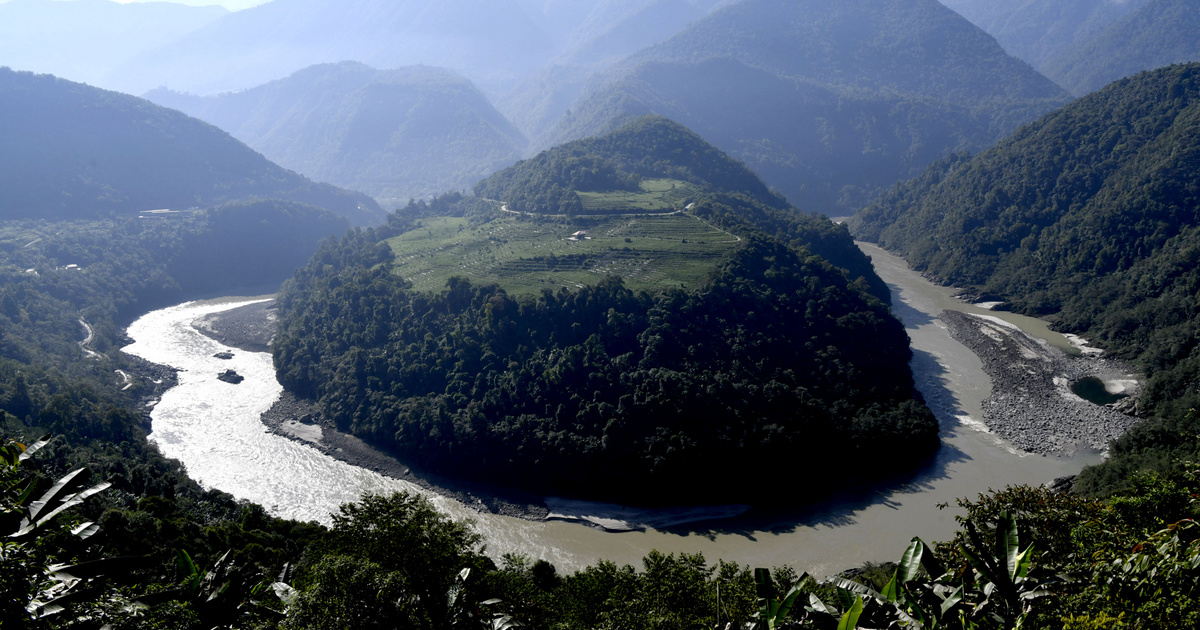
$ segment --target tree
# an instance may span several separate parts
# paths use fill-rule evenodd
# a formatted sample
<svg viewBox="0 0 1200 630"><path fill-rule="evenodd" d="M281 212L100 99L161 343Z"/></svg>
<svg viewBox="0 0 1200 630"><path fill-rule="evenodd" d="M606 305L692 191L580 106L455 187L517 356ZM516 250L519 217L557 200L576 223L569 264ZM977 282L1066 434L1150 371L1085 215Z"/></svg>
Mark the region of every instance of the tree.
<svg viewBox="0 0 1200 630"><path fill-rule="evenodd" d="M409 628L449 628L455 616L447 593L466 591L467 597L458 600L473 602L482 599L474 596L474 582L460 583L459 576L464 568L485 572L495 567L481 552L480 535L473 531L470 522L452 520L437 511L426 497L401 492L386 496L370 495L340 508L328 537L314 551L315 560L302 570L296 584L300 592L289 613L291 627L325 627L326 622L338 627L370 627L377 622L391 628L397 618L407 619Z"/></svg>

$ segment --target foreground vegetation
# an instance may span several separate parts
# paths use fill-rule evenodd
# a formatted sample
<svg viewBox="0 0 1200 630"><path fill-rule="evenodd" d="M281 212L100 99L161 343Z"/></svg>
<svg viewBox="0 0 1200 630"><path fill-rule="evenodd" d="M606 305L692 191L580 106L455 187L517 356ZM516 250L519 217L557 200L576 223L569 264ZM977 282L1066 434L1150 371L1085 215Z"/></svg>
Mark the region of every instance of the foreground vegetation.
<svg viewBox="0 0 1200 630"><path fill-rule="evenodd" d="M126 478L106 470L112 483L91 484L85 467L57 479L62 458L83 452L57 438L28 444L8 442L0 446L0 531L7 537L0 550L0 612L6 628L88 628L106 623L125 628L594 628L598 629L775 628L952 628L957 629L1194 627L1200 620L1200 529L1197 499L1200 477L1194 464L1173 477L1142 473L1131 479L1131 490L1103 501L1022 486L962 501L961 529L952 540L929 545L917 537L891 561L817 579L791 567L753 568L688 554L647 554L639 568L602 561L566 576L544 561L513 555L489 559L470 523L446 519L425 499L411 495L371 496L342 507L329 528L271 519L256 506L235 504L219 495L196 496L191 491L151 494L123 487ZM183 491L189 482L172 472Z"/></svg>
<svg viewBox="0 0 1200 630"><path fill-rule="evenodd" d="M163 458L147 441L143 402L172 375L119 352L122 326L139 313L220 288L227 290L279 281L314 248L321 237L346 230L346 222L318 208L285 202L261 201L141 220L135 218L69 222L7 221L0 226L0 435L6 440L0 474L0 521L4 538L0 552L0 621L6 628L72 626L70 614L35 621L25 606L57 596L72 582L53 562L133 557L87 565L71 574L83 581L64 604L79 597L101 608L80 615L129 617L116 592L93 596L93 580L120 574L112 586L128 597L174 586L179 551L187 551L190 566L211 567L228 548L239 565L276 565L297 558L317 526L271 519L260 506L239 503L219 492L204 490L188 478L181 465ZM128 626L173 627L207 615L178 602ZM82 468L106 487L63 514L55 513L77 492L89 488ZM67 516L99 526L76 528L78 536L62 534L54 525ZM38 527L29 532L22 519L34 516ZM12 443L8 437L37 448L35 454ZM73 480L55 490L50 481L69 477ZM57 436L44 444L36 438L48 431ZM245 284L230 286L230 277Z"/></svg>

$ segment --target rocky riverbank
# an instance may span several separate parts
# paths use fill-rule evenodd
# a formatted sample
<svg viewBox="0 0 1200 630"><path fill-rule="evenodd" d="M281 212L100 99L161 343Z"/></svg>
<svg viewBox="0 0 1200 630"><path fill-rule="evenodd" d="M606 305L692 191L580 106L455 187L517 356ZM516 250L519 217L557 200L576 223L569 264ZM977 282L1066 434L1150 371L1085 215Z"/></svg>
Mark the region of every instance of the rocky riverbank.
<svg viewBox="0 0 1200 630"><path fill-rule="evenodd" d="M1104 406L1093 404L1072 393L1071 384L1088 376L1109 382L1133 383L1137 380L1128 367L1115 360L1092 354L1074 357L1031 337L1016 327L996 318L945 310L940 316L954 338L977 354L992 382L992 394L983 401L984 420L990 431L1025 451L1050 456L1071 456L1081 450L1103 451L1112 439L1122 434L1140 420L1129 413L1136 408L1136 387L1119 403Z"/></svg>
<svg viewBox="0 0 1200 630"><path fill-rule="evenodd" d="M243 350L254 352L270 352L270 343L274 336L276 327L275 299L267 299L262 301L225 311L204 316L193 321L193 327L203 334L226 345Z"/></svg>

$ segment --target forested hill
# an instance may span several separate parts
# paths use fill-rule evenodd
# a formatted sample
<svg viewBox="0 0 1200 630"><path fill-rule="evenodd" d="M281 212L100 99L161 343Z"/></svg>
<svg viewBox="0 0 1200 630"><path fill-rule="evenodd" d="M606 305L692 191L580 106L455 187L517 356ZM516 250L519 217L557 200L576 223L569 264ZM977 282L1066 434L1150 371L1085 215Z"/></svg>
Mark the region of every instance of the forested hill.
<svg viewBox="0 0 1200 630"><path fill-rule="evenodd" d="M576 141L544 151L535 157L508 168L477 184L475 188L476 195L505 201L512 209L525 212L566 213L578 210L576 191L597 191L635 188L639 179L654 177L668 177L698 185L709 191L744 194L774 207L786 207L786 203L740 162L731 158L680 124L659 116L647 116L630 122L614 132L599 137Z"/></svg>
<svg viewBox="0 0 1200 630"><path fill-rule="evenodd" d="M198 98L160 88L145 95L150 101L185 112L225 130L277 163L316 179L368 194L378 199L399 200L399 206L411 198L425 198L449 190L462 190L519 158L527 141L469 81L445 69L421 66L382 71L355 62L311 66L285 78L251 89Z"/></svg>
<svg viewBox="0 0 1200 630"><path fill-rule="evenodd" d="M72 219L134 214L152 209L206 207L247 198L279 198L324 207L359 224L378 223L383 213L372 198L312 181L276 165L215 127L138 98L56 78L0 68L0 184L0 218Z"/></svg>
<svg viewBox="0 0 1200 630"><path fill-rule="evenodd" d="M657 113L682 123L725 152L745 162L799 208L831 214L848 214L894 183L918 174L926 165L954 151L983 149L1020 125L1067 102L1067 93L1024 63L1006 54L990 36L934 0L745 0L712 13L666 41L632 55L603 76L537 144L547 146L609 132L634 117Z"/></svg>
<svg viewBox="0 0 1200 630"><path fill-rule="evenodd" d="M1057 313L1060 326L1085 335L1138 362L1151 375L1143 401L1149 413L1181 421L1200 404L1200 296L1200 102L1200 63L1168 67L1118 81L1028 126L994 148L972 158L962 156L942 162L917 179L895 188L876 204L860 212L851 223L857 236L903 253L915 267L945 281L1001 296L1018 309L1036 313ZM1157 426L1143 424L1121 443L1150 452L1153 444L1196 454L1196 426L1182 439L1146 439Z"/></svg>
<svg viewBox="0 0 1200 630"><path fill-rule="evenodd" d="M1109 82L1140 72L1176 63L1200 61L1200 0L1152 0L1137 10L1047 62L1044 71L1073 93L1080 95L1099 89Z"/></svg>
<svg viewBox="0 0 1200 630"><path fill-rule="evenodd" d="M587 191L636 191L645 179L666 178L696 185L702 193L682 200L680 207L689 203L694 214L728 229L755 231L781 238L795 247L804 247L846 270L852 279L863 278L873 295L886 302L890 300L888 288L874 272L869 259L854 245L848 231L824 217L801 212L767 187L754 173L680 124L655 115L633 120L614 132L599 137L575 141L545 151L500 172L475 185L476 196L503 201L512 211L571 215L585 211L579 193Z"/></svg>
<svg viewBox="0 0 1200 630"><path fill-rule="evenodd" d="M782 494L763 478L813 479L850 457L858 477L900 473L922 462L938 445L936 420L914 393L907 336L885 302L869 294L875 275L854 279L802 245L806 237L843 252L855 248L844 228L786 206L745 169L672 122L651 117L611 136L562 148L512 168L481 184L479 190L539 202L538 185L574 195L587 190L637 189L645 177L668 178L690 208L655 212L625 208L618 228L633 239L595 233L613 254L647 246L672 248L676 265L708 268L707 279L697 285L634 292L618 277L603 270L537 294L506 292L509 275L490 285L455 276L437 291L419 291L396 271L411 263L396 256L397 241L434 239L439 214L466 215L439 245L485 233L484 256L507 250L520 235L548 231L565 236L598 217L498 212L498 203L455 195L413 205L393 216L386 227L357 232L324 247L279 295L279 329L273 348L279 381L296 394L313 399L336 424L429 470L551 494L658 505L713 502L800 503L823 495L835 482L798 483ZM686 259L687 239L648 238L632 229L675 220L713 231L725 244L719 258ZM446 264L470 272L472 261L458 255ZM612 205L585 208L610 221ZM437 256L436 245L407 257ZM727 192L712 181L736 186Z"/></svg>

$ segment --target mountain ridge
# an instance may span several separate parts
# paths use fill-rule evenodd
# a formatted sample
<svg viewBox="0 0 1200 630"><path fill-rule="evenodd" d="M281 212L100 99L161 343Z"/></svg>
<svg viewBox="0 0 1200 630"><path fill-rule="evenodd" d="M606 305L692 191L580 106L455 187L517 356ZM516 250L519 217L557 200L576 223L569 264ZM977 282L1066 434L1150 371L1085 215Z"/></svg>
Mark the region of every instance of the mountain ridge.
<svg viewBox="0 0 1200 630"><path fill-rule="evenodd" d="M918 174L924 165L952 151L985 147L1019 125L1069 100L1065 91L1003 51L993 39L960 16L931 0L912 11L909 3L749 0L715 11L668 40L632 55L591 81L590 94L579 99L553 129L534 142L539 148L610 131L625 121L646 114L661 114L697 131L725 151L748 164L797 205L830 214L848 213L894 182ZM864 171L856 161L878 161ZM739 135L727 131L740 126L748 129ZM834 175L807 171L830 170ZM947 40L944 29L956 34Z"/></svg>
<svg viewBox="0 0 1200 630"><path fill-rule="evenodd" d="M368 197L312 181L277 166L217 128L143 99L53 77L0 68L0 137L11 150L4 152L0 183L4 187L3 217L77 218L103 216L110 212L129 214L155 209L216 205L250 197L275 197L322 206L359 224L379 222L381 211L376 203Z"/></svg>
<svg viewBox="0 0 1200 630"><path fill-rule="evenodd" d="M199 98L159 89L145 95L150 100L173 107L218 126L281 165L320 180L402 204L411 198L425 198L449 190L462 190L519 158L527 141L468 80L448 70L421 65L382 71L356 62L313 65L282 79L239 92Z"/></svg>

